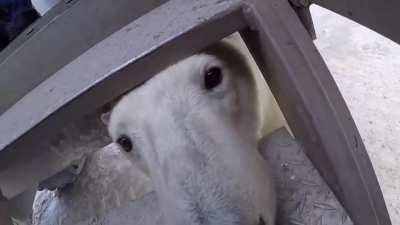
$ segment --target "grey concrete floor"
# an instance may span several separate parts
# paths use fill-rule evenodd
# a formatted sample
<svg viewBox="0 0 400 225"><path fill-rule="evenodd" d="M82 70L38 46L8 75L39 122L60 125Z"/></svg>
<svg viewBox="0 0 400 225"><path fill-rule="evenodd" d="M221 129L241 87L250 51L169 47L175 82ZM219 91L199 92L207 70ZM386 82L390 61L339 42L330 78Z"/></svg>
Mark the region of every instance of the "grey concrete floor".
<svg viewBox="0 0 400 225"><path fill-rule="evenodd" d="M400 93L400 45L393 42L358 24L317 6L312 6L312 13L318 38L315 42L327 64L349 107L366 146L371 159L383 192L393 224L400 224Z"/></svg>

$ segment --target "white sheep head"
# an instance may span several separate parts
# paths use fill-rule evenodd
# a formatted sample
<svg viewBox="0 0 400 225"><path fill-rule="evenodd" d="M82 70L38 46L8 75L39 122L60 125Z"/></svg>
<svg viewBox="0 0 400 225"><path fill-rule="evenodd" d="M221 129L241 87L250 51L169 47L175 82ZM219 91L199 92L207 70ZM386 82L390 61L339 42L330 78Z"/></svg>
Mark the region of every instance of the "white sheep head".
<svg viewBox="0 0 400 225"><path fill-rule="evenodd" d="M274 224L275 196L267 166L257 149L259 126L257 96L254 80L246 62L238 51L225 43L220 42L200 53L183 60L169 67L128 94L116 105L112 112L109 125L109 130L114 142L118 143L132 162L147 173L153 180L165 221L169 225L241 225Z"/></svg>

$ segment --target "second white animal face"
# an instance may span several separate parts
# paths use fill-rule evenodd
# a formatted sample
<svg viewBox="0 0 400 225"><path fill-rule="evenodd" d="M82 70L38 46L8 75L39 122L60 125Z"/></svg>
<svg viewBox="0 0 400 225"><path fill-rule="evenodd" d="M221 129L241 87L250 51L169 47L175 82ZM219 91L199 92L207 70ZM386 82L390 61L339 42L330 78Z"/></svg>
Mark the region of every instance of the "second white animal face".
<svg viewBox="0 0 400 225"><path fill-rule="evenodd" d="M255 86L247 66L235 50L224 45L217 45L202 53L188 58L168 68L125 96L114 109L111 115L109 130L113 140L124 149L128 158L136 165L149 173L154 183L167 224L181 225L200 224L218 225L237 224L258 224L260 220L272 223L275 205L273 192L265 163L257 151L258 121Z"/></svg>

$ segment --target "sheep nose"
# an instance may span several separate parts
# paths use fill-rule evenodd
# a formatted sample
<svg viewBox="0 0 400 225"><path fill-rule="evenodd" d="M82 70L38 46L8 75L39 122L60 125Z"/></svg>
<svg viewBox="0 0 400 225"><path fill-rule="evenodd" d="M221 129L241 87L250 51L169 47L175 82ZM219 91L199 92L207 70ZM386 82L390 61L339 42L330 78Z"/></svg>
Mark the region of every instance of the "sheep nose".
<svg viewBox="0 0 400 225"><path fill-rule="evenodd" d="M266 225L265 221L264 221L263 217L259 217L259 220L258 225Z"/></svg>

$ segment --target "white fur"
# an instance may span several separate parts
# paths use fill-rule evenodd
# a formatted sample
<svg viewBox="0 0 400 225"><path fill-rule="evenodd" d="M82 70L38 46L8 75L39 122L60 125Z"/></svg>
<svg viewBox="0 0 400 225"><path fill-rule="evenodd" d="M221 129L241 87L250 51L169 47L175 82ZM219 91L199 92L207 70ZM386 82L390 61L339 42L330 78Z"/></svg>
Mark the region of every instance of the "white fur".
<svg viewBox="0 0 400 225"><path fill-rule="evenodd" d="M114 142L122 135L127 135L134 142L134 151L125 154L132 162L148 172L154 183L166 224L171 225L257 225L261 216L268 225L274 224L275 206L275 195L266 163L257 150L257 144L260 127L259 123L256 88L250 70L238 52L225 45L218 45L203 53L190 57L166 69L144 84L125 96L114 108L110 119L109 130ZM213 66L221 67L223 74L223 82L212 91L204 89L204 71Z"/></svg>

